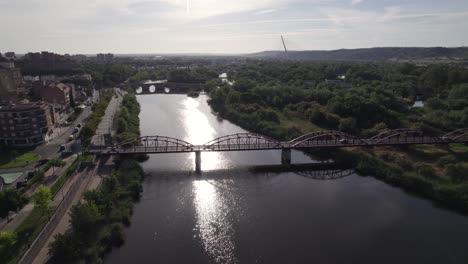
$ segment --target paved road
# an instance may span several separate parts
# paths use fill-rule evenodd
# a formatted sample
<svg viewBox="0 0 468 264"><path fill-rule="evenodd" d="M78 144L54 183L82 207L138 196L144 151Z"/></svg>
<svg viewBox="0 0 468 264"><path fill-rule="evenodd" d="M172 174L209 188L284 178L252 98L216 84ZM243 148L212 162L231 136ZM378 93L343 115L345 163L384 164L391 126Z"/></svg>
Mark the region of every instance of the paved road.
<svg viewBox="0 0 468 264"><path fill-rule="evenodd" d="M114 95L108 105L100 123L97 128L96 133L93 137L91 141L91 145L100 146L111 142L106 142L106 137L109 138L112 132L114 120L114 118L122 102L123 98L123 94L119 88L114 89L116 96Z"/></svg>

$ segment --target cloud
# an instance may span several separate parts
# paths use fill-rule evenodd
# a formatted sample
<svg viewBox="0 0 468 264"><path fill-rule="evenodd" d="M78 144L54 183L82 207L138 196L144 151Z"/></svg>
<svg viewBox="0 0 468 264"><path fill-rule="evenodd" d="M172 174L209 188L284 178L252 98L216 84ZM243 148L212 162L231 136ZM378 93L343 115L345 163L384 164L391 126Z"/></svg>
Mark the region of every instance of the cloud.
<svg viewBox="0 0 468 264"><path fill-rule="evenodd" d="M468 2L461 0L444 3L434 0L408 2L400 0L375 1L365 8L356 8L359 4L371 2L360 0L189 0L191 12L187 13L187 0L24 0L18 1L0 0L0 30L2 34L2 49L20 52L43 50L73 53L79 52L90 53L105 51L120 53L139 52L234 52L257 51L270 48L275 48L274 43L278 44L279 35L289 36L304 49L326 49L398 45L403 46L407 45L420 46L437 45L444 46L468 43L468 35L459 32L465 32L468 27Z"/></svg>
<svg viewBox="0 0 468 264"><path fill-rule="evenodd" d="M254 13L256 15L261 15L266 14L273 13L277 11L277 9L264 9L266 10L261 10Z"/></svg>

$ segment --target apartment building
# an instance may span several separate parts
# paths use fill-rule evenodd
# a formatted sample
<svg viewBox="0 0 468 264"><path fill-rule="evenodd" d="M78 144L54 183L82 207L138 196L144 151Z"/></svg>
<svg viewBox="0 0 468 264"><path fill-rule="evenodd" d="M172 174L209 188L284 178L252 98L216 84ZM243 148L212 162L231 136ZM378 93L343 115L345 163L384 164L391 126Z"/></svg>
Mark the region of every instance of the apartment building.
<svg viewBox="0 0 468 264"><path fill-rule="evenodd" d="M39 102L22 102L24 103L13 104L5 106L0 106L0 144L3 145L17 147L26 147L35 146L45 142L48 133L51 129L54 123L53 109L45 103Z"/></svg>

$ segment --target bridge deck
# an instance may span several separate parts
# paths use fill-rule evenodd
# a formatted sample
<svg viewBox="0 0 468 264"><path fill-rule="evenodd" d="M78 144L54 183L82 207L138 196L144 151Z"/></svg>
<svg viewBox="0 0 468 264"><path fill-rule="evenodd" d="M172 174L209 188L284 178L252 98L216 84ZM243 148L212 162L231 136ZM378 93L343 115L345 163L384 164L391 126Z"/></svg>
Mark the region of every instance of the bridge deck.
<svg viewBox="0 0 468 264"><path fill-rule="evenodd" d="M292 149L296 149L300 150L305 149L332 148L355 147L369 147L380 146L403 145L432 144L468 143L468 138L460 138L452 140L448 139L444 140L440 138L428 137L421 137L417 138L392 139L382 140L374 140L370 139L360 140L341 141L337 140L318 140L299 143L287 142L248 144L225 144L203 145L192 145L188 146L163 144L159 145L149 145L145 144L137 145L107 147L103 146L90 149L89 152L108 154L114 155L123 154L141 154L146 153L150 154L167 153L209 152L240 151L271 150Z"/></svg>

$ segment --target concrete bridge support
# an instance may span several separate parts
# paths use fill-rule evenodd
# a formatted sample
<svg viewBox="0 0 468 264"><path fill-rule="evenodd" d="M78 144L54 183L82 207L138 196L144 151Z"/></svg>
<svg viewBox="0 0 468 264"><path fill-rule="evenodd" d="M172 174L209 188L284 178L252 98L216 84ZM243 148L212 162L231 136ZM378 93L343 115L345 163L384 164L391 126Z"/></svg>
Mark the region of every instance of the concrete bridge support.
<svg viewBox="0 0 468 264"><path fill-rule="evenodd" d="M198 173L202 172L201 171L201 151L196 151L195 154L195 171Z"/></svg>
<svg viewBox="0 0 468 264"><path fill-rule="evenodd" d="M291 149L287 148L283 148L281 154L281 161L282 165L291 165Z"/></svg>

